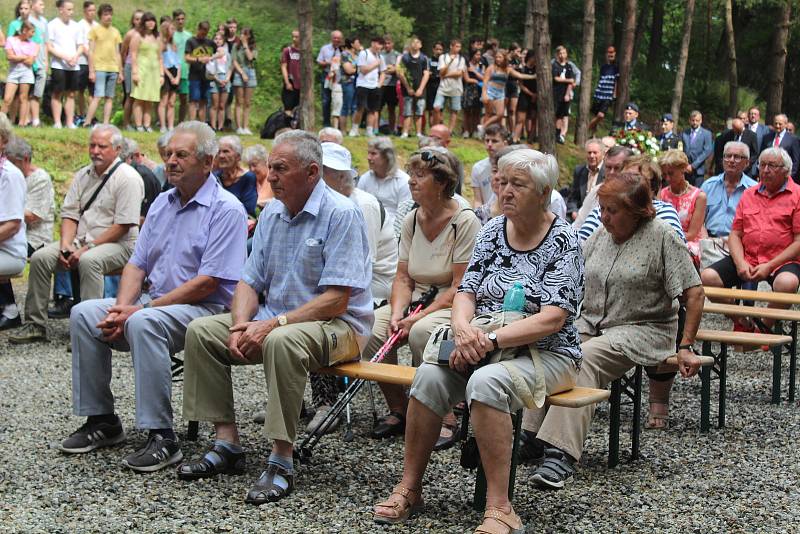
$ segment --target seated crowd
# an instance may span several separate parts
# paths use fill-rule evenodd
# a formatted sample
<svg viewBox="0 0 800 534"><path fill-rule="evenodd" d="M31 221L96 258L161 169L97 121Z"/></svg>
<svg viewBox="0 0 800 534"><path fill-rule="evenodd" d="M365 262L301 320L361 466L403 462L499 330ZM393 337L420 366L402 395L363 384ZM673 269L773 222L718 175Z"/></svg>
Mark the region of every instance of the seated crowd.
<svg viewBox="0 0 800 534"><path fill-rule="evenodd" d="M752 164L749 144L732 139L723 146L723 172L696 185L690 158L681 150L669 149L658 160L593 138L586 144L587 160L565 198L557 191L558 161L525 145L508 145L508 132L498 123L485 127L486 158L472 167L475 209L458 193L464 180L462 164L447 148L449 130L433 140L422 140L401 171L391 140L377 137L368 143L369 170L358 178L338 132L287 131L277 136L269 153L259 145L244 150L237 136L217 137L207 124L186 121L158 139L163 166L148 160L111 125L92 129L89 144L91 163L76 173L62 205L60 241L51 242L55 209L52 183L46 173L33 165L30 145L14 135L9 121L0 114L0 148L5 156L0 181L8 199L0 210L0 328L19 328L9 339L13 344L47 340L47 308L53 277L65 272L76 301L69 310L73 413L87 420L59 446L64 453L78 454L121 443L127 438L110 386L112 350L131 351L135 380L136 428L148 429L148 440L122 459L123 466L146 473L177 464L177 476L188 481L244 472L246 454L238 432L233 394L232 367L261 364L269 396L264 417L265 436L273 443L264 470L246 494L246 502L257 504L281 500L295 489L293 454L306 384L310 373L315 427L337 399L336 385L314 373L320 368L370 357L395 333L408 346L417 371L410 390L381 383L388 411L371 432L374 438L406 435L402 478L386 500L375 505L374 520L380 523L402 523L422 507L424 473L433 451L454 446L459 431L453 408L462 402L468 407L487 480L487 509L480 532L516 532L523 528L508 496L512 433L510 414L524 408L522 457L539 463L532 479L543 488L561 488L574 477L595 408L545 408L545 397L579 386L601 389L636 365L644 366L651 380L649 428L667 428L673 373L657 373L656 366L677 352L679 374L693 377L701 365L693 350L704 302L703 286L729 286L768 281L775 291L796 292L800 278L800 189L791 178L793 160L782 147L766 147ZM184 351L183 419L212 422L216 438L202 457L185 461L175 429L171 395L171 356ZM8 278L20 273L31 258L23 325ZM418 315L406 316L409 305L433 287L436 297ZM759 170L759 183L743 172L754 163ZM753 331L750 321L736 320L735 329ZM106 278L121 271L118 287L109 287ZM383 361L397 363L396 345Z"/></svg>

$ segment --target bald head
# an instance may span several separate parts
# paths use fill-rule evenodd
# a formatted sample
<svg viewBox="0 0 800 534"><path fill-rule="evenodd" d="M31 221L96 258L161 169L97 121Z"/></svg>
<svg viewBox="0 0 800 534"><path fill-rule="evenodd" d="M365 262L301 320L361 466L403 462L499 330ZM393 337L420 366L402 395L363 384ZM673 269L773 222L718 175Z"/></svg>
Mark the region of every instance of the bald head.
<svg viewBox="0 0 800 534"><path fill-rule="evenodd" d="M740 118L737 117L732 120L731 127L734 132L738 134L740 134L744 129L744 125L745 127L744 121Z"/></svg>
<svg viewBox="0 0 800 534"><path fill-rule="evenodd" d="M343 36L342 32L338 30L334 30L331 34L331 43L335 46L333 47L338 47L342 45L343 43Z"/></svg>
<svg viewBox="0 0 800 534"><path fill-rule="evenodd" d="M437 145L446 148L448 147L451 139L451 132L449 128L443 124L437 124L430 129L429 137L435 140Z"/></svg>

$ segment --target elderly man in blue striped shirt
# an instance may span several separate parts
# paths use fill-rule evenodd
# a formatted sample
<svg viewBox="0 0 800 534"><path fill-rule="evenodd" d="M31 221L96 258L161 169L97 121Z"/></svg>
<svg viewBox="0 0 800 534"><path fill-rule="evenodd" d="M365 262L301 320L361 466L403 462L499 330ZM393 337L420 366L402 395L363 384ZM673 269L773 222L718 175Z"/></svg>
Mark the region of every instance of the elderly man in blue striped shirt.
<svg viewBox="0 0 800 534"><path fill-rule="evenodd" d="M277 137L269 158L269 181L276 199L261 212L252 251L234 295L231 313L192 321L187 332L185 359L184 417L189 420L212 421L217 438L205 457L179 466L178 475L181 479L201 479L225 473L243 473L244 457L235 420L231 375L232 365L263 364L269 398L264 426L267 437L274 443L264 472L247 494L246 502L257 504L280 500L291 493L295 482L292 467L293 448L308 372L329 365L356 359L372 327L371 264L363 214L353 202L329 188L322 179L322 148L316 137L303 131L290 131ZM264 304L259 305L259 293L266 296Z"/></svg>

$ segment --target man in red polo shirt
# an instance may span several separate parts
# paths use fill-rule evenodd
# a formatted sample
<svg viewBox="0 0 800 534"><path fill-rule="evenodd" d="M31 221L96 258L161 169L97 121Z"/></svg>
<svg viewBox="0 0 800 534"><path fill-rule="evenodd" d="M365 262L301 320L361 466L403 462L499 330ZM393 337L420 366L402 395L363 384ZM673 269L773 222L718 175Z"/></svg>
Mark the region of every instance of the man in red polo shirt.
<svg viewBox="0 0 800 534"><path fill-rule="evenodd" d="M743 194L737 207L728 241L730 256L711 265L700 274L704 285L715 287L732 287L747 282L768 281L775 292L796 293L800 284L800 187L790 177L792 159L783 148L772 147L764 150L759 156L760 183L747 189ZM746 319L734 320L734 331L754 331L752 323ZM788 305L769 303L770 307L787 309ZM764 320L765 325L771 326L772 321ZM730 302L720 298L719 302Z"/></svg>

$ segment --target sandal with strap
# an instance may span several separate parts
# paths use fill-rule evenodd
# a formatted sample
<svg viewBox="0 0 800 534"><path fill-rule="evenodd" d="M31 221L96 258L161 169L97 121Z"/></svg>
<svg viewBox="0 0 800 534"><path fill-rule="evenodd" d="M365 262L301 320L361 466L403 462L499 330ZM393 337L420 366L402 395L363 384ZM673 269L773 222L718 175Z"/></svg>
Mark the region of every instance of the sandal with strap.
<svg viewBox="0 0 800 534"><path fill-rule="evenodd" d="M183 463L177 469L178 478L184 480L194 480L212 477L222 474L235 475L239 475L245 472L245 452L235 453L220 445L216 444L202 457L198 460ZM215 454L220 460L215 463L205 457L209 454Z"/></svg>
<svg viewBox="0 0 800 534"><path fill-rule="evenodd" d="M375 505L373 514L373 518L376 523L383 524L396 524L405 522L413 515L421 511L424 507L422 496L421 489L409 489L401 485L397 485L393 490L390 496L395 495L399 495L405 500L405 504L398 502L391 502L388 500Z"/></svg>
<svg viewBox="0 0 800 534"><path fill-rule="evenodd" d="M441 428L439 437L433 448L434 451L439 451L448 449L454 446L458 441L460 436L458 423L453 424L447 423L443 423ZM450 435L448 436L442 434L443 431L449 431Z"/></svg>
<svg viewBox="0 0 800 534"><path fill-rule="evenodd" d="M518 534L524 532L521 518L516 514L512 508L511 513L506 513L498 507L487 507L484 514L484 521L474 532L474 534Z"/></svg>
<svg viewBox="0 0 800 534"><path fill-rule="evenodd" d="M405 415L399 412L391 411L379 421L377 425L373 429L370 436L375 439L381 439L397 435L403 435L405 428ZM399 422L397 423L389 423L385 420L390 417L395 417Z"/></svg>
<svg viewBox="0 0 800 534"><path fill-rule="evenodd" d="M659 402L650 402L650 411L648 415L648 421L645 423L644 428L650 430L667 430L669 427L669 409L667 403ZM667 411L664 413L654 413L653 408L655 406L665 406Z"/></svg>
<svg viewBox="0 0 800 534"><path fill-rule="evenodd" d="M294 486L294 475L282 467L276 464L269 463L266 470L261 475L254 485L249 491L244 502L257 505L278 501L290 495ZM274 479L276 475L283 477L288 483L288 487L285 489L275 483Z"/></svg>
<svg viewBox="0 0 800 534"><path fill-rule="evenodd" d="M573 480L574 475L576 471L572 463L564 452L556 448L547 448L545 451L545 458L541 466L537 468L532 477L533 481L540 487L551 489L560 489Z"/></svg>

